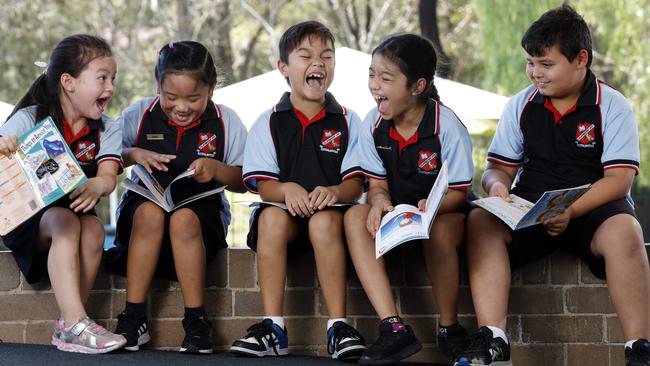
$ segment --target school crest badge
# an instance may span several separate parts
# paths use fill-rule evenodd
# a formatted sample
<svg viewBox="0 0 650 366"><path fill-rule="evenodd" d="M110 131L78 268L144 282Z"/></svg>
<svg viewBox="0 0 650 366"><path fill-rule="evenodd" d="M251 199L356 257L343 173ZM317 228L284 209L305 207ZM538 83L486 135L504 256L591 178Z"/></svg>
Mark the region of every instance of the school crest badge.
<svg viewBox="0 0 650 366"><path fill-rule="evenodd" d="M590 123L586 122L581 122L577 124L576 133L576 145L580 147L594 147L596 142L595 133L595 128L596 128L595 124Z"/></svg>
<svg viewBox="0 0 650 366"><path fill-rule="evenodd" d="M209 157L213 157L216 155L217 145L217 138L216 134L212 133L204 132L200 132L199 135L197 150L197 155Z"/></svg>
<svg viewBox="0 0 650 366"><path fill-rule="evenodd" d="M95 152L96 144L90 141L79 141L76 146L75 152L75 156L78 161L83 162L89 162L94 160L95 156Z"/></svg>
<svg viewBox="0 0 650 366"><path fill-rule="evenodd" d="M323 151L335 153L339 154L341 144L341 140L342 132L334 130L329 130L325 129L327 130L323 130L320 149Z"/></svg>
<svg viewBox="0 0 650 366"><path fill-rule="evenodd" d="M420 173L429 174L437 169L438 163L438 158L437 154L430 151L420 150L418 157L418 170Z"/></svg>

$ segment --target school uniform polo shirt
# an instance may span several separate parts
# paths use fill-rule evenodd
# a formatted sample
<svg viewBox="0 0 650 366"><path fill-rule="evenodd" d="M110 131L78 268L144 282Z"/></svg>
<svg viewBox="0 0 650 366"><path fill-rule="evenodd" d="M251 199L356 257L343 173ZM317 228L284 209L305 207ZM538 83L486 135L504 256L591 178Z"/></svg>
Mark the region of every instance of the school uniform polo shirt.
<svg viewBox="0 0 650 366"><path fill-rule="evenodd" d="M294 182L311 192L316 186L332 186L361 173L360 165L356 154L360 120L355 113L339 105L329 92L325 97L326 101L324 109L310 120L301 112L293 107L290 101L290 93L285 93L278 104L258 117L251 129L246 145L244 157L243 176L245 185L250 191L257 193L259 180L269 179L281 182Z"/></svg>
<svg viewBox="0 0 650 366"><path fill-rule="evenodd" d="M585 84L577 103L562 115L552 105L549 98L545 97L532 85L518 93L507 103L488 152L488 161L509 166L522 167L513 192L535 202L544 191L573 187L594 182L604 177L604 169L629 168L638 172L640 157L637 127L634 113L623 95L596 78L589 69L586 76Z"/></svg>
<svg viewBox="0 0 650 366"><path fill-rule="evenodd" d="M89 120L87 125L74 136L67 123L63 123L62 135L87 177L94 177L97 173L97 166L104 161L115 161L122 169L121 150L121 142L122 134L119 125L107 116L102 114L101 120ZM34 127L36 123L36 106L30 106L20 110L0 127L0 136L14 135L20 136Z"/></svg>
<svg viewBox="0 0 650 366"><path fill-rule="evenodd" d="M449 179L448 188L465 189L470 187L473 175L472 148L471 141L468 131L451 109L432 99L427 102L426 110L415 134L406 140L398 133L392 120L384 120L375 107L366 115L360 139L362 168L365 174L370 178L387 180L392 203L397 204L405 203L415 205L422 199L427 197L444 161L448 164Z"/></svg>
<svg viewBox="0 0 650 366"><path fill-rule="evenodd" d="M169 172L154 171L154 176L163 187L167 186L173 178L185 171L194 160L201 158L212 158L231 166L241 166L243 162L243 153L247 132L245 127L235 112L228 107L208 102L206 110L199 119L184 127L179 126L169 119L160 106L159 97L149 97L138 101L127 108L117 120L123 129L123 148L137 147L163 154L177 155L167 165ZM192 179L187 179L173 184L181 200L183 196L190 196L216 187L216 181L199 183ZM228 226L230 219L229 207L225 195L221 193L221 202L224 207L221 211L224 228ZM138 181L136 174L131 172L131 179Z"/></svg>

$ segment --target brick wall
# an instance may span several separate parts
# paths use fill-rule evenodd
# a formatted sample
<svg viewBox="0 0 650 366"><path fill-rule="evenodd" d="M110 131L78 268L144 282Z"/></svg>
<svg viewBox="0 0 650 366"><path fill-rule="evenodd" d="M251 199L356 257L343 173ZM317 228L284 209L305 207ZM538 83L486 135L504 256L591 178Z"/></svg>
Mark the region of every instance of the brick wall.
<svg viewBox="0 0 650 366"><path fill-rule="evenodd" d="M517 364L530 366L567 365L623 365L622 334L604 283L593 277L586 266L580 264L578 260L565 254L559 253L549 259L531 264L514 274L510 302L510 316L507 332L513 344L514 359ZM223 250L209 268L206 296L206 307L215 327L215 344L224 351L235 338L242 336L247 326L258 320L262 313L256 281L256 267L254 254L247 250ZM54 297L47 282L31 286L21 277L10 253L0 252L0 338L6 342L50 343L52 321L58 314ZM388 258L389 270L400 312L424 343L424 349L413 357L412 361L443 361L435 345L434 328L437 310L427 279L421 253L417 247L407 247ZM327 316L314 274L313 256L309 254L290 260L285 308L292 352L325 355L325 328ZM149 313L153 347L175 349L179 346L183 335L181 324L183 308L180 290L176 282L156 281L150 294ZM107 324L112 329L125 301L125 278L101 272L88 304L89 315ZM375 340L378 321L350 265L348 291L348 313L351 320L370 342ZM476 329L469 288L463 278L459 311L461 322L472 331Z"/></svg>

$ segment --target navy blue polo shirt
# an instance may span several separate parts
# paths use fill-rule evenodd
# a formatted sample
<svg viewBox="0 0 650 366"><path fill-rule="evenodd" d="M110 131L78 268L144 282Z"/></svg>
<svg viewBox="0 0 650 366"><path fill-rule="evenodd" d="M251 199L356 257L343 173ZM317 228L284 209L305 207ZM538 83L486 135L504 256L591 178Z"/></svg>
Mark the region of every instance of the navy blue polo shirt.
<svg viewBox="0 0 650 366"><path fill-rule="evenodd" d="M360 124L360 119L355 113L341 106L330 93L326 93L325 108L310 120L302 112L293 107L290 100L290 93L285 93L278 104L258 117L251 129L246 145L243 170L244 183L249 190L256 193L258 180L269 179L281 182L295 182L310 192L317 186L329 186L338 185L344 180L361 173L361 169L356 151Z"/></svg>
<svg viewBox="0 0 650 366"><path fill-rule="evenodd" d="M384 120L375 107L368 113L364 121L364 126L360 140L363 172L371 179L387 179L392 204L406 203L416 205L419 200L427 197L444 161L448 161L449 175L449 188L464 189L470 187L473 175L472 150L471 140L468 131L451 109L432 99L427 102L426 110L415 134L406 140L398 133L392 120Z"/></svg>
<svg viewBox="0 0 650 366"><path fill-rule="evenodd" d="M638 172L640 157L637 127L634 113L624 96L595 77L589 69L580 97L574 106L562 114L554 108L549 98L544 96L532 85L515 95L506 106L488 152L488 161L509 166L522 167L513 192L531 201L536 201L544 191L567 188L595 182L603 177L605 169L618 168L630 168Z"/></svg>

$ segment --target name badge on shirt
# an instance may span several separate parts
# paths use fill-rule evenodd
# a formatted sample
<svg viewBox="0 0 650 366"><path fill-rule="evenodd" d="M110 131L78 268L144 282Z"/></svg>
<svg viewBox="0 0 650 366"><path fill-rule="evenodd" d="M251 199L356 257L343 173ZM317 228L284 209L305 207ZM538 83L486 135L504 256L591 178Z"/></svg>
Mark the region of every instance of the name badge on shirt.
<svg viewBox="0 0 650 366"><path fill-rule="evenodd" d="M160 141L164 140L164 134L146 134L146 140L151 141Z"/></svg>

